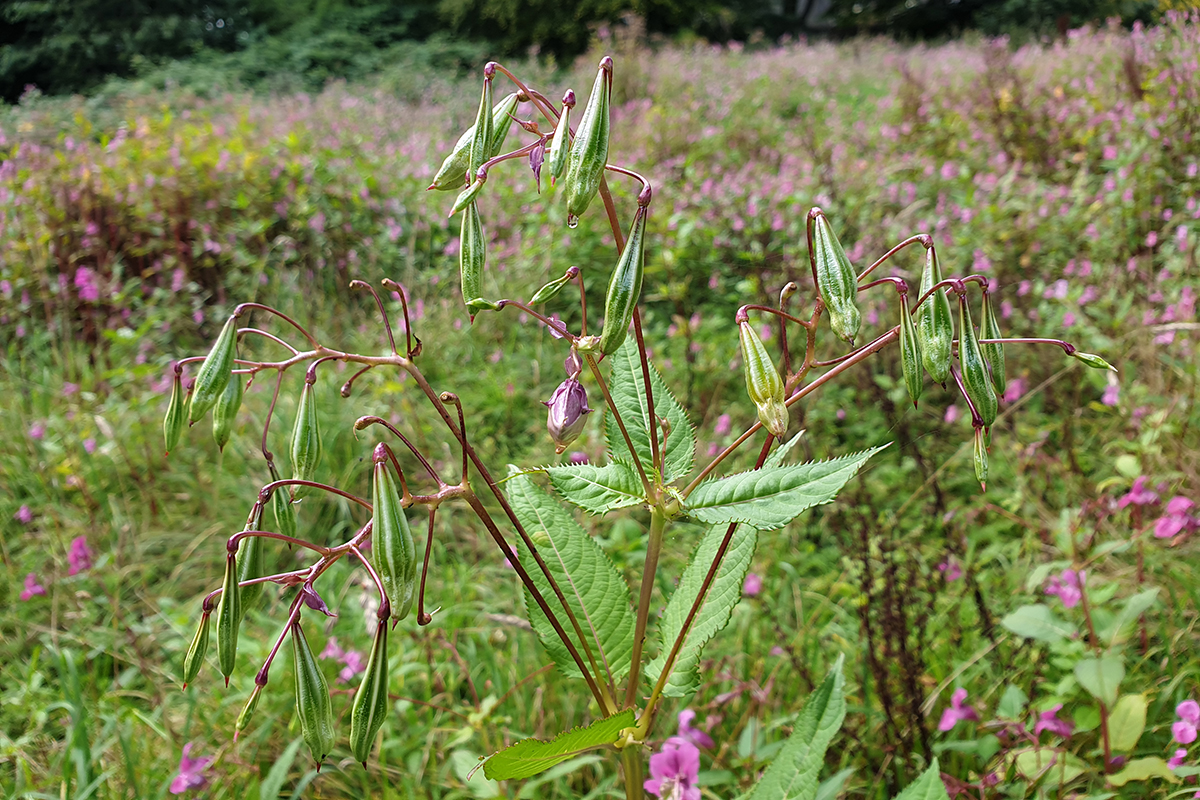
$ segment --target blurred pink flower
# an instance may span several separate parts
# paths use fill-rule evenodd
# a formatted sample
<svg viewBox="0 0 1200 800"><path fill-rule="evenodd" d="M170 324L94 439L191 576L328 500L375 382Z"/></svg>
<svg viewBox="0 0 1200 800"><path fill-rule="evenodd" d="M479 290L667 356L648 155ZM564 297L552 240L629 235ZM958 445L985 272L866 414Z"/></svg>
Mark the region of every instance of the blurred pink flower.
<svg viewBox="0 0 1200 800"><path fill-rule="evenodd" d="M1200 724L1200 704L1191 699L1181 702L1176 709L1176 714L1180 719L1172 725L1172 733L1174 740L1180 744L1189 744L1197 740L1197 729Z"/></svg>
<svg viewBox="0 0 1200 800"><path fill-rule="evenodd" d="M664 743L661 751L651 756L649 760L650 778L644 781L644 790L664 800L701 800L701 791L697 784L699 768L699 749L687 740L677 737L671 737Z"/></svg>
<svg viewBox="0 0 1200 800"><path fill-rule="evenodd" d="M961 565L954 559L947 558L936 567L943 575L944 580L948 582L956 581L962 577L963 571Z"/></svg>
<svg viewBox="0 0 1200 800"><path fill-rule="evenodd" d="M93 454L96 448L96 442L94 438L88 438L83 441L83 446L87 454Z"/></svg>
<svg viewBox="0 0 1200 800"><path fill-rule="evenodd" d="M1183 765L1183 763L1187 756L1188 752L1186 749L1181 748L1175 750L1174 754L1167 761L1167 765L1169 769L1173 770Z"/></svg>
<svg viewBox="0 0 1200 800"><path fill-rule="evenodd" d="M732 427L730 414L721 414L718 418L714 427L714 433L718 436L724 436L730 433Z"/></svg>
<svg viewBox="0 0 1200 800"><path fill-rule="evenodd" d="M181 757L178 772L170 785L170 793L175 794L180 794L190 791L201 789L208 785L208 780L203 773L213 761L213 757L190 758L190 754L194 743L189 743L184 746Z"/></svg>
<svg viewBox="0 0 1200 800"><path fill-rule="evenodd" d="M1082 588L1086 581L1086 572L1066 569L1060 575L1052 576L1049 580L1049 584L1045 590L1045 594L1058 596L1065 608L1072 608L1078 604L1082 598Z"/></svg>
<svg viewBox="0 0 1200 800"><path fill-rule="evenodd" d="M1106 406L1113 407L1117 406L1119 402L1120 391L1119 384L1115 383L1109 383L1106 387L1101 399L1101 403Z"/></svg>
<svg viewBox="0 0 1200 800"><path fill-rule="evenodd" d="M678 736L684 739L699 748L706 748L710 749L714 747L714 743L711 737L703 730L692 726L692 722L695 718L696 712L691 709L684 709L678 713Z"/></svg>
<svg viewBox="0 0 1200 800"><path fill-rule="evenodd" d="M366 658L363 653L355 650L345 652L341 658L339 659L344 666L339 673L338 681L344 683L350 682L354 677L364 671L367 663Z"/></svg>
<svg viewBox="0 0 1200 800"><path fill-rule="evenodd" d="M1026 381L1022 378L1014 378L1009 381L1002 398L1006 404L1010 404L1014 403L1024 395L1027 387Z"/></svg>
<svg viewBox="0 0 1200 800"><path fill-rule="evenodd" d="M1185 530L1193 530L1200 527L1200 518L1191 513L1191 509L1195 507L1195 503L1191 499L1181 496L1175 496L1167 504L1164 515L1157 520L1154 533L1156 538L1170 538Z"/></svg>
<svg viewBox="0 0 1200 800"><path fill-rule="evenodd" d="M1158 502L1159 498L1156 493L1146 488L1147 477L1143 475L1138 477L1134 482L1129 492L1123 496L1118 501L1118 508L1124 508L1129 505L1145 505Z"/></svg>
<svg viewBox="0 0 1200 800"><path fill-rule="evenodd" d="M25 576L24 583L24 587L20 595L21 601L27 601L37 595L46 595L46 588L40 584L37 579L35 573L31 572Z"/></svg>
<svg viewBox="0 0 1200 800"><path fill-rule="evenodd" d="M944 710L937 729L943 732L951 731L960 721L979 721L979 714L970 706L964 704L968 696L966 688L959 688L954 691L951 698L951 705Z"/></svg>
<svg viewBox="0 0 1200 800"><path fill-rule="evenodd" d="M744 595L750 597L757 596L761 591L763 587L763 581L762 577L755 573L748 573L744 581L743 590Z"/></svg>
<svg viewBox="0 0 1200 800"><path fill-rule="evenodd" d="M28 505L22 504L14 515L14 519L23 524L29 524L33 518L32 512Z"/></svg>
<svg viewBox="0 0 1200 800"><path fill-rule="evenodd" d="M69 397L77 393L79 389L79 385L71 382L64 382L62 392L63 397Z"/></svg>
<svg viewBox="0 0 1200 800"><path fill-rule="evenodd" d="M93 552L88 545L85 536L80 536L73 539L68 550L69 575L74 575L87 570L93 566Z"/></svg>
<svg viewBox="0 0 1200 800"><path fill-rule="evenodd" d="M28 428L28 434L31 439L38 441L44 438L46 431L46 426L40 422L36 422Z"/></svg>
<svg viewBox="0 0 1200 800"><path fill-rule="evenodd" d="M943 419L944 423L950 424L956 421L960 415L960 411L956 405L950 405L945 411Z"/></svg>
<svg viewBox="0 0 1200 800"><path fill-rule="evenodd" d="M1063 738L1068 738L1073 734L1074 722L1058 719L1057 714L1064 706L1060 703L1041 713L1034 727L1034 735L1038 736L1043 731L1048 731Z"/></svg>

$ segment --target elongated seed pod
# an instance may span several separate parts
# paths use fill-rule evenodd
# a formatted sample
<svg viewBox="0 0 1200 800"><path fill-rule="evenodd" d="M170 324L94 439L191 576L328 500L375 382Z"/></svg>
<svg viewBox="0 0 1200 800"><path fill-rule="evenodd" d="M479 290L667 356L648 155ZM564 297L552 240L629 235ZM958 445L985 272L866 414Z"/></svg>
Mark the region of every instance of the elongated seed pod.
<svg viewBox="0 0 1200 800"><path fill-rule="evenodd" d="M1006 386L1006 380L1005 357L1003 345L997 342L989 342L980 344L983 355L989 367L992 383L997 393L1004 393ZM1003 337L990 302L990 296L986 289L983 293L980 328L980 339L995 340Z"/></svg>
<svg viewBox="0 0 1200 800"><path fill-rule="evenodd" d="M467 207L462 217L460 232L460 273L462 297L472 319L478 311L488 307L489 303L483 298L482 285L482 277L486 262L486 243L481 220L476 203L472 202Z"/></svg>
<svg viewBox="0 0 1200 800"><path fill-rule="evenodd" d="M476 171L488 158L488 152L493 140L492 93L492 76L485 73L480 103L475 123L468 163L467 177L468 181L475 175Z"/></svg>
<svg viewBox="0 0 1200 800"><path fill-rule="evenodd" d="M568 225L574 227L578 218L585 212L598 191L608 157L610 134L610 105L612 82L612 59L606 56L601 61L591 94L575 133L574 142L570 150L565 181L565 191L568 215Z"/></svg>
<svg viewBox="0 0 1200 800"><path fill-rule="evenodd" d="M518 96L515 92L507 95L494 106L492 112L492 131L487 153L487 159L491 159L500 154L513 122L512 114L515 110L518 102Z"/></svg>
<svg viewBox="0 0 1200 800"><path fill-rule="evenodd" d="M902 371L906 387L915 407L916 407L923 388L923 373L921 363L921 356L915 324L909 311L907 293L900 296L899 341Z"/></svg>
<svg viewBox="0 0 1200 800"><path fill-rule="evenodd" d="M237 737L248 725L257 707L264 685L257 682L258 678L250 696L240 712L235 724L235 742Z"/></svg>
<svg viewBox="0 0 1200 800"><path fill-rule="evenodd" d="M241 376L232 375L213 410L213 436L221 451L228 442L243 398L244 386Z"/></svg>
<svg viewBox="0 0 1200 800"><path fill-rule="evenodd" d="M380 577L391 605L393 624L406 617L411 607L414 594L417 557L412 535L388 461L386 450L381 443L374 452L372 556L373 564Z"/></svg>
<svg viewBox="0 0 1200 800"><path fill-rule="evenodd" d="M744 373L748 394L757 407L759 419L771 434L780 437L788 430L789 411L785 403L784 386L779 373L757 333L753 329L748 320L740 320L739 325L739 337L743 359Z"/></svg>
<svg viewBox="0 0 1200 800"><path fill-rule="evenodd" d="M571 111L575 104L575 98L573 90L568 90L563 99L563 111L556 126L545 160L552 184L561 177L568 161L571 140L569 127Z"/></svg>
<svg viewBox="0 0 1200 800"><path fill-rule="evenodd" d="M187 652L183 663L182 684L184 688L195 680L202 668L209 644L210 616L209 612L204 611L192 641Z"/></svg>
<svg viewBox="0 0 1200 800"><path fill-rule="evenodd" d="M859 330L861 318L857 303L857 278L856 273L828 220L823 214L817 214L814 220L814 247L816 279L819 293L828 310L831 328L838 337L852 344Z"/></svg>
<svg viewBox="0 0 1200 800"><path fill-rule="evenodd" d="M322 446L316 402L314 384L306 380L302 392L293 429L291 444L291 452L293 471L293 479L314 481L322 453ZM292 485L292 496L298 499L307 495L311 490L310 486Z"/></svg>
<svg viewBox="0 0 1200 800"><path fill-rule="evenodd" d="M462 189L469 179L467 173L470 160L470 148L475 135L476 128L473 123L460 137L439 169L429 189L444 191L453 191ZM516 92L505 97L494 107L492 112L493 130L492 144L489 148L488 158L498 155L508 134L511 121L510 114L515 110L517 102Z"/></svg>
<svg viewBox="0 0 1200 800"><path fill-rule="evenodd" d="M1091 368L1111 371L1115 373L1117 369L1100 356L1093 354L1073 350L1070 355Z"/></svg>
<svg viewBox="0 0 1200 800"><path fill-rule="evenodd" d="M486 182L486 179L476 175L466 189L459 194L452 206L449 217L463 210L468 204L473 203L481 191Z"/></svg>
<svg viewBox="0 0 1200 800"><path fill-rule="evenodd" d="M998 409L998 402L988 372L964 296L959 298L960 319L959 358L962 371L963 384L967 395L983 422L983 426L989 426L994 422Z"/></svg>
<svg viewBox="0 0 1200 800"><path fill-rule="evenodd" d="M569 283L573 276L568 274L546 284L537 291L529 301L529 305L536 305L547 302L557 296L562 289Z"/></svg>
<svg viewBox="0 0 1200 800"><path fill-rule="evenodd" d="M277 532L290 537L295 537L297 533L297 524L295 511L289 494L286 488L280 487L274 491L272 498L272 508L275 519Z"/></svg>
<svg viewBox="0 0 1200 800"><path fill-rule="evenodd" d="M240 541L237 554L238 566L238 579L239 583L262 577L266 574L264 559L264 549L263 538L259 536L247 536ZM262 594L264 586L261 582L240 587L241 597L240 605L242 615L257 604ZM255 530L252 526L245 530Z"/></svg>
<svg viewBox="0 0 1200 800"><path fill-rule="evenodd" d="M934 382L944 385L948 379L954 330L952 311L945 289L938 289L917 309L916 318L918 341L924 365ZM943 279L939 260L934 247L926 249L926 257L920 285L920 298L924 296Z"/></svg>
<svg viewBox="0 0 1200 800"><path fill-rule="evenodd" d="M600 338L600 350L607 355L614 354L624 341L641 293L644 270L644 231L647 212L646 207L638 206L626 243L611 277L606 296L604 323Z"/></svg>
<svg viewBox="0 0 1200 800"><path fill-rule="evenodd" d="M231 378L236 351L237 327L237 319L232 315L226 322L199 370L193 387L188 420L193 424L201 419L215 404Z"/></svg>
<svg viewBox="0 0 1200 800"><path fill-rule="evenodd" d="M165 443L165 450L167 455L176 447L186 426L188 411L188 400L190 396L183 391L181 374L176 370L172 383L172 390L163 426Z"/></svg>
<svg viewBox="0 0 1200 800"><path fill-rule="evenodd" d="M976 478L980 482L982 491L986 491L986 483L988 478L989 468L987 448L985 439L982 428L975 428L974 434L973 453L973 461Z"/></svg>
<svg viewBox="0 0 1200 800"><path fill-rule="evenodd" d="M242 618L240 590L238 584L238 570L236 556L230 552L227 556L226 570L217 611L217 639L218 659L221 671L226 680L226 684L235 667L239 628Z"/></svg>
<svg viewBox="0 0 1200 800"><path fill-rule="evenodd" d="M355 759L365 764L370 754L377 733L388 713L389 703L387 691L388 679L388 660L387 645L388 627L386 619L379 619L368 661L360 685L352 701L351 714L350 747Z"/></svg>
<svg viewBox="0 0 1200 800"><path fill-rule="evenodd" d="M331 750L335 737L333 711L327 682L298 622L291 626L294 662L296 706L301 723L302 735L314 758L320 763Z"/></svg>

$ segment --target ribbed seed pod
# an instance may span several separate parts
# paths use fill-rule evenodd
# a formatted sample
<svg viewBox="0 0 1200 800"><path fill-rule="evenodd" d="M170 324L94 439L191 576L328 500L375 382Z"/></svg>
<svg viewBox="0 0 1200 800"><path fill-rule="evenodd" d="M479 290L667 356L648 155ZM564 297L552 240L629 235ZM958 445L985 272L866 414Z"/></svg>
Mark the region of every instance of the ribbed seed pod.
<svg viewBox="0 0 1200 800"><path fill-rule="evenodd" d="M292 625L291 634L293 648L297 713L301 721L302 735L314 758L320 763L331 750L335 737L333 710L327 682L298 622Z"/></svg>
<svg viewBox="0 0 1200 800"><path fill-rule="evenodd" d="M239 714L235 724L235 733L234 737L236 742L237 737L248 725L257 707L264 685L256 682L255 687L243 708Z"/></svg>
<svg viewBox="0 0 1200 800"><path fill-rule="evenodd" d="M452 216L467 207L467 205L473 203L481 191L486 182L485 178L475 175L468 187L459 194L452 206L449 216Z"/></svg>
<svg viewBox="0 0 1200 800"><path fill-rule="evenodd" d="M474 132L471 142L467 174L467 179L471 180L480 166L489 159L488 152L493 140L492 91L492 79L490 75L485 75L481 98L474 127Z"/></svg>
<svg viewBox="0 0 1200 800"><path fill-rule="evenodd" d="M386 619L379 619L368 661L360 685L352 701L351 714L350 747L355 759L363 763L364 767L372 749L376 735L388 713L389 703L387 690L388 682L388 660L387 645L388 627Z"/></svg>
<svg viewBox="0 0 1200 800"><path fill-rule="evenodd" d="M569 127L571 111L575 104L575 98L573 90L568 90L563 99L563 110L556 127L545 158L546 164L552 184L561 176L567 164L571 141Z"/></svg>
<svg viewBox="0 0 1200 800"><path fill-rule="evenodd" d="M747 319L739 322L739 336L744 365L744 373L748 394L757 407L759 419L771 434L780 437L788 430L789 410L785 404L784 385L778 371L757 334Z"/></svg>
<svg viewBox="0 0 1200 800"><path fill-rule="evenodd" d="M491 118L492 133L487 152L487 159L493 158L501 153L503 146L511 127L513 120L511 115L515 110L519 99L516 92L507 95L503 98L493 107Z"/></svg>
<svg viewBox="0 0 1200 800"><path fill-rule="evenodd" d="M606 56L601 62L592 91L576 131L574 142L570 150L565 180L565 191L568 215L568 226L575 227L578 219L586 210L597 193L608 157L610 133L610 104L612 81L612 59Z"/></svg>
<svg viewBox="0 0 1200 800"><path fill-rule="evenodd" d="M568 274L548 283L538 290L529 301L529 305L536 305L547 302L552 299L569 283L573 276Z"/></svg>
<svg viewBox="0 0 1200 800"><path fill-rule="evenodd" d="M192 393L188 420L193 424L201 419L215 404L231 378L236 351L237 329L237 319L232 315L226 322L213 346L198 371Z"/></svg>
<svg viewBox="0 0 1200 800"><path fill-rule="evenodd" d="M235 554L228 554L225 574L217 610L217 639L218 659L221 671L226 680L226 684L235 667L239 628L242 618L241 595L238 583L238 568Z"/></svg>
<svg viewBox="0 0 1200 800"><path fill-rule="evenodd" d="M900 296L899 341L902 371L906 387L915 407L916 407L923 388L923 375L921 363L921 354L917 337L916 328L909 310L907 293Z"/></svg>
<svg viewBox="0 0 1200 800"><path fill-rule="evenodd" d="M188 402L189 396L183 391L181 374L177 371L174 375L171 394L164 422L165 453L169 454L177 445L186 426L188 411Z"/></svg>
<svg viewBox="0 0 1200 800"><path fill-rule="evenodd" d="M406 617L411 607L414 594L417 557L412 535L388 461L386 448L381 444L376 447L374 455L372 556L373 564L380 577L391 605L393 625Z"/></svg>
<svg viewBox="0 0 1200 800"><path fill-rule="evenodd" d="M974 433L973 458L976 478L980 482L982 491L986 491L986 484L988 477L989 467L987 449L987 445L982 428L975 428Z"/></svg>
<svg viewBox="0 0 1200 800"><path fill-rule="evenodd" d="M819 213L814 220L814 249L817 287L828 311L831 328L838 337L852 344L859 330L861 318L857 303L857 275L826 217Z"/></svg>
<svg viewBox="0 0 1200 800"><path fill-rule="evenodd" d="M1006 387L1005 355L1003 345L998 343L990 342L979 345L990 368L991 379L996 392L1003 393ZM993 340L1002 338L1002 334L990 302L990 296L986 289L983 293L980 328L980 339Z"/></svg>
<svg viewBox="0 0 1200 800"><path fill-rule="evenodd" d="M460 273L462 297L472 319L481 310L494 308L495 304L483 299L482 284L483 273L486 263L486 241L481 220L476 203L472 202L466 208L462 218L460 233Z"/></svg>
<svg viewBox="0 0 1200 800"><path fill-rule="evenodd" d="M923 362L932 379L937 383L944 385L948 379L954 330L952 313L945 289L939 289L918 308L916 314L918 340ZM933 247L926 249L926 257L920 287L920 297L924 297L932 288L943 280L938 257Z"/></svg>
<svg viewBox="0 0 1200 800"><path fill-rule="evenodd" d="M247 536L240 541L237 555L238 565L238 579L239 583L262 577L266 574L264 559L264 550L263 537L257 536ZM264 587L263 583L257 583L240 587L241 597L240 604L243 617L246 612L257 604L263 592ZM254 530L257 528L248 526L245 530Z"/></svg>
<svg viewBox="0 0 1200 800"><path fill-rule="evenodd" d="M293 471L292 479L314 481L322 452L322 445L315 396L314 384L306 380L298 406L291 442L291 452ZM292 496L298 499L310 493L312 487L292 485Z"/></svg>
<svg viewBox="0 0 1200 800"><path fill-rule="evenodd" d="M467 172L470 160L470 150L476 129L474 123L460 137L439 169L429 189L444 191L460 190L468 181ZM493 134L492 145L489 149L489 158L498 155L509 130L511 122L510 113L515 110L518 96L514 93L505 97L493 109L492 117L493 125Z"/></svg>
<svg viewBox="0 0 1200 800"><path fill-rule="evenodd" d="M295 511L289 493L285 487L280 487L273 492L272 499L272 507L276 524L276 532L291 537L295 537L297 533L297 524Z"/></svg>
<svg viewBox="0 0 1200 800"><path fill-rule="evenodd" d="M600 350L607 355L614 354L624 341L641 293L644 270L644 233L647 208L638 206L626 243L611 277L606 296L604 323L600 338Z"/></svg>
<svg viewBox="0 0 1200 800"><path fill-rule="evenodd" d="M964 296L959 298L960 319L959 358L962 371L963 383L967 396L982 420L984 426L990 426L995 420L998 409L998 401L993 388Z"/></svg>
<svg viewBox="0 0 1200 800"><path fill-rule="evenodd" d="M1070 355L1083 363L1087 366L1092 368L1117 372L1116 368L1110 364L1100 356L1094 354L1077 351L1072 351Z"/></svg>
<svg viewBox="0 0 1200 800"><path fill-rule="evenodd" d="M227 443L231 435L244 394L244 386L241 376L231 374L231 378L218 399L213 411L213 436L221 451Z"/></svg>
<svg viewBox="0 0 1200 800"><path fill-rule="evenodd" d="M206 610L202 615L201 619L185 657L183 664L182 683L184 688L194 681L202 668L209 644L210 614Z"/></svg>

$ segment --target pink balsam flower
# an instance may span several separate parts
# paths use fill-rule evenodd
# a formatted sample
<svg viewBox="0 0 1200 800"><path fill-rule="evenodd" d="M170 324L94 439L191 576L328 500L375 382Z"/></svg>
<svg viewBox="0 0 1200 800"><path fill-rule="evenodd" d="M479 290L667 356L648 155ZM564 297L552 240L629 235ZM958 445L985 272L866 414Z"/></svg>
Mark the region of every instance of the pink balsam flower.
<svg viewBox="0 0 1200 800"><path fill-rule="evenodd" d="M969 693L963 687L955 690L951 698L951 705L944 710L937 729L943 732L951 731L960 721L979 721L979 715L973 707L964 704Z"/></svg>
<svg viewBox="0 0 1200 800"><path fill-rule="evenodd" d="M1045 591L1047 595L1057 595L1065 608L1074 608L1082 598L1082 588L1086 582L1086 572L1082 570L1076 571L1068 569L1063 571L1060 575L1052 576Z"/></svg>
<svg viewBox="0 0 1200 800"><path fill-rule="evenodd" d="M183 748L178 772L170 785L170 792L175 795L204 788L209 784L207 778L203 773L213 761L213 757L190 758L190 754L194 743L188 743Z"/></svg>
<svg viewBox="0 0 1200 800"><path fill-rule="evenodd" d="M1200 704L1190 699L1180 703L1176 709L1177 716L1181 718L1172 725L1173 738L1180 744L1190 744L1197 740L1197 730L1200 725Z"/></svg>
<svg viewBox="0 0 1200 800"><path fill-rule="evenodd" d="M20 595L21 601L27 601L37 595L46 595L46 588L40 584L37 579L35 573L31 572L25 576L24 583L24 587Z"/></svg>
<svg viewBox="0 0 1200 800"><path fill-rule="evenodd" d="M1059 719L1057 714L1064 706L1060 703L1040 713L1034 728L1034 736L1040 735L1041 731L1048 731L1063 738L1069 738L1073 732L1074 724L1070 721Z"/></svg>
<svg viewBox="0 0 1200 800"><path fill-rule="evenodd" d="M755 573L748 573L744 581L743 590L743 594L748 597L755 597L760 593L763 587L763 581L762 577Z"/></svg>
<svg viewBox="0 0 1200 800"><path fill-rule="evenodd" d="M662 750L650 757L649 766L651 778L644 781L644 790L664 800L701 800L701 789L697 786L699 767L699 750L690 741L677 737L671 737L663 745Z"/></svg>
<svg viewBox="0 0 1200 800"><path fill-rule="evenodd" d="M695 727L691 724L697 713L691 709L684 709L678 713L678 737L684 739L699 748L711 749L715 746L713 739L703 730Z"/></svg>
<svg viewBox="0 0 1200 800"><path fill-rule="evenodd" d="M85 536L80 536L72 540L68 553L69 575L74 575L87 570L93 566L93 552L88 545Z"/></svg>

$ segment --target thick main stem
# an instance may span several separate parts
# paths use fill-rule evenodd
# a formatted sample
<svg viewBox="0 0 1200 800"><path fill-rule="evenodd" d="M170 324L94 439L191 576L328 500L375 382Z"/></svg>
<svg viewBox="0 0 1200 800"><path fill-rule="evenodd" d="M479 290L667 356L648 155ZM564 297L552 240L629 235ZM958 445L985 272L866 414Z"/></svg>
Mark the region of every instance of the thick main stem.
<svg viewBox="0 0 1200 800"><path fill-rule="evenodd" d="M622 764L624 773L625 791L626 800L644 800L644 776L640 748L630 743L622 751Z"/></svg>
<svg viewBox="0 0 1200 800"><path fill-rule="evenodd" d="M625 708L633 708L641 678L641 664L644 641L658 560L661 549L666 520L665 512L659 507L651 507L651 522L646 557L643 570L633 643L629 681L625 697Z"/></svg>

